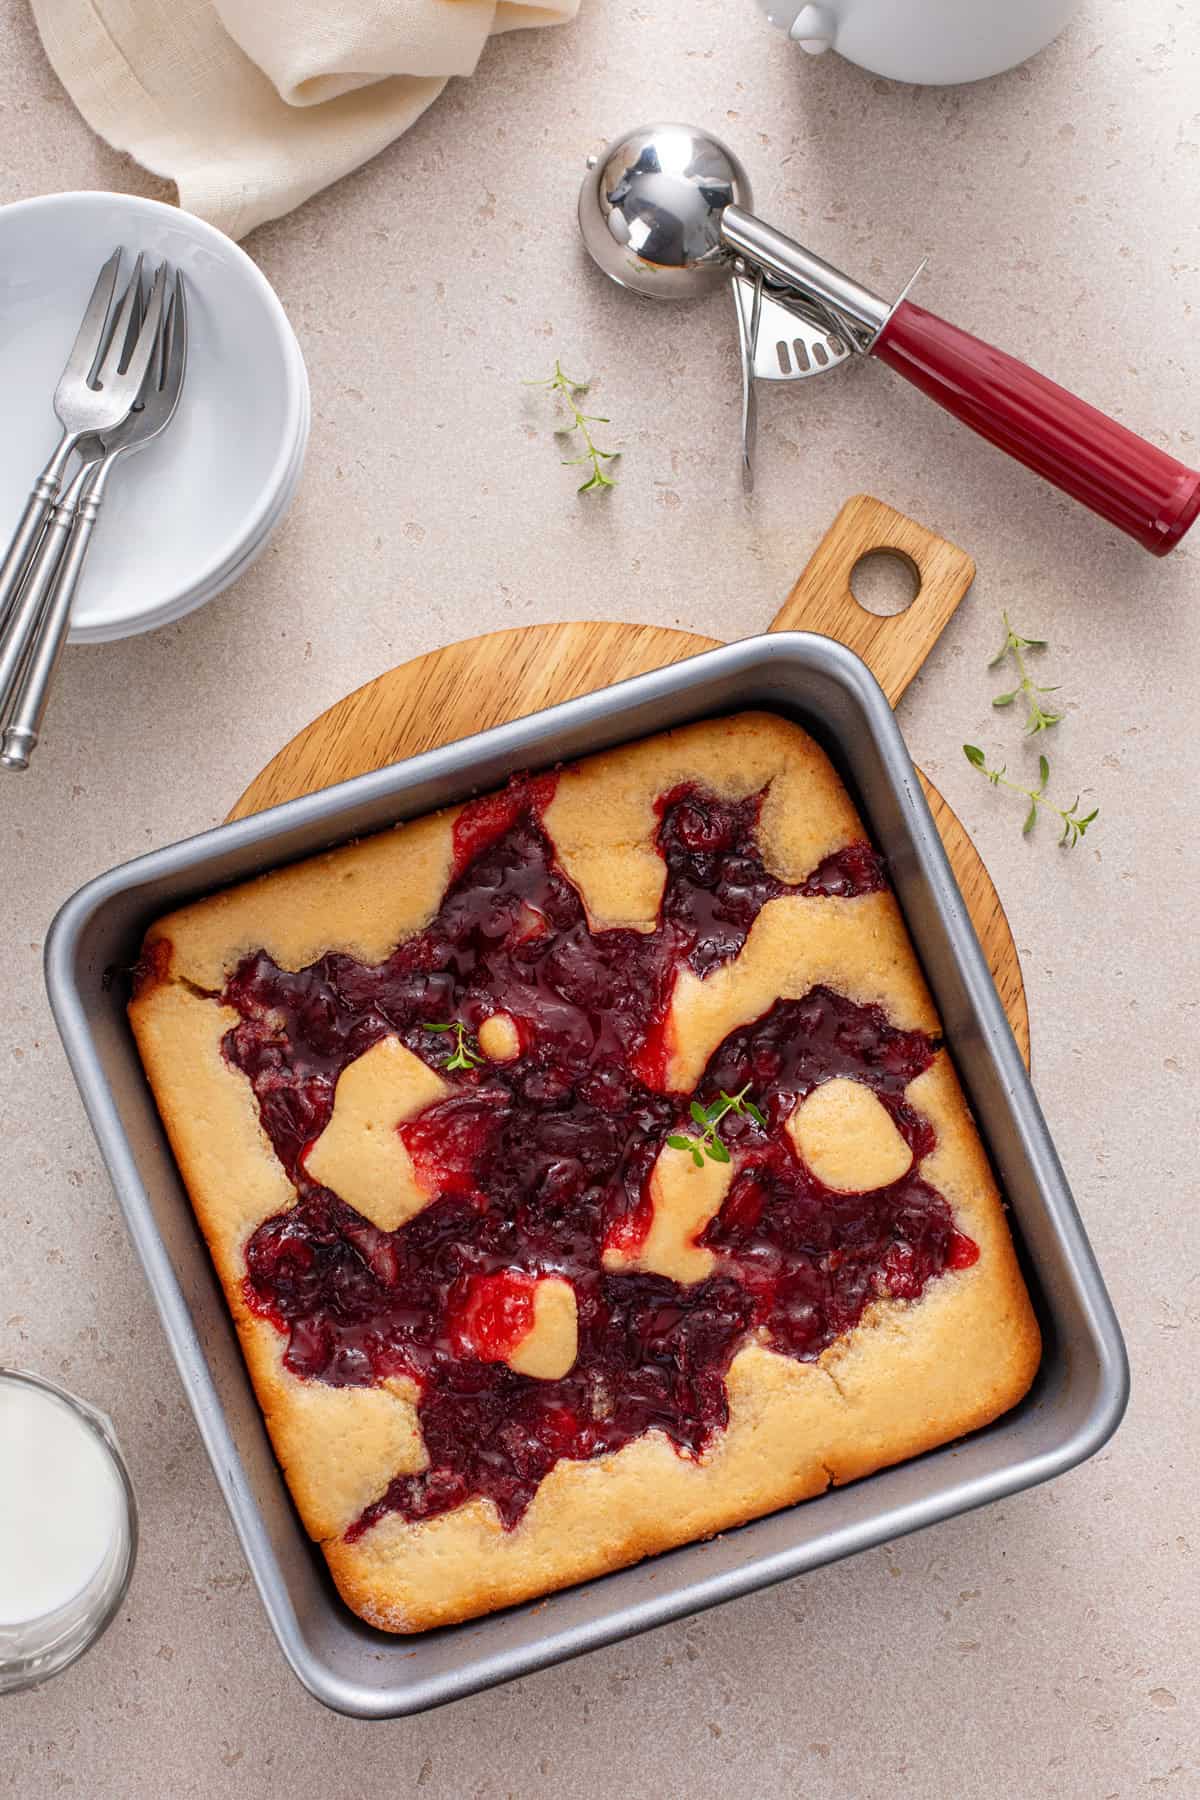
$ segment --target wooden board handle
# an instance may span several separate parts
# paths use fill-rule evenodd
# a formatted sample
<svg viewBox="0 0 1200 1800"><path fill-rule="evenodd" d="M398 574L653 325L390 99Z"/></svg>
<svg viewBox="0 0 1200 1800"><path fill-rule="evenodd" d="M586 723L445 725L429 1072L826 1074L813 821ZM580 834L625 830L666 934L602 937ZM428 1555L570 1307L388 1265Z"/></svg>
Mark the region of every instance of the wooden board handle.
<svg viewBox="0 0 1200 1800"><path fill-rule="evenodd" d="M846 502L769 627L771 631L804 630L826 635L855 651L871 670L894 706L925 660L974 578L974 560L953 544L871 496L859 494ZM919 585L914 601L900 614L882 616L869 611L856 600L851 587L852 570L865 555L881 551L898 556L911 566Z"/></svg>

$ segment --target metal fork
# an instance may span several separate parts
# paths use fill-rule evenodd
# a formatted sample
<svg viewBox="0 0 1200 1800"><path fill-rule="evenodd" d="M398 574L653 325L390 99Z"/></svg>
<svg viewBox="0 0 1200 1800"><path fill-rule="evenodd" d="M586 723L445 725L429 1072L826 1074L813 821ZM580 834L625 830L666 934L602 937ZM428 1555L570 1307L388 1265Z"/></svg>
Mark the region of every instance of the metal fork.
<svg viewBox="0 0 1200 1800"><path fill-rule="evenodd" d="M138 398L158 340L164 304L166 264L159 268L145 312L142 317L142 256L138 257L91 387L85 379L89 371L83 364L65 371L54 402L63 423L67 457L81 441L112 431L124 421ZM8 701L52 587L59 558L65 546L71 525L55 517L46 527L24 575L16 574L16 589L0 634L0 719L6 715ZM38 493L36 487L27 516Z"/></svg>
<svg viewBox="0 0 1200 1800"><path fill-rule="evenodd" d="M123 377L119 366L128 349L134 297L140 287L141 257L120 303L115 302L124 249L119 246L101 269L52 402L63 430L60 441L38 478L0 566L0 630L16 601L25 569L38 544L49 513L60 491L64 474L76 446L86 434L113 427L126 415L137 393L145 366L132 366Z"/></svg>
<svg viewBox="0 0 1200 1800"><path fill-rule="evenodd" d="M155 290L160 302L161 329L139 398L125 421L101 436L103 456L85 463L54 512L46 533L68 532L67 546L57 566L57 577L14 692L0 750L0 768L24 770L37 743L53 675L69 629L71 610L91 539L113 469L124 455L141 450L166 429L174 415L185 378L187 359L187 317L183 273L175 272L172 294L164 314L161 308L165 264L156 278ZM153 294L145 323L151 326L155 305Z"/></svg>

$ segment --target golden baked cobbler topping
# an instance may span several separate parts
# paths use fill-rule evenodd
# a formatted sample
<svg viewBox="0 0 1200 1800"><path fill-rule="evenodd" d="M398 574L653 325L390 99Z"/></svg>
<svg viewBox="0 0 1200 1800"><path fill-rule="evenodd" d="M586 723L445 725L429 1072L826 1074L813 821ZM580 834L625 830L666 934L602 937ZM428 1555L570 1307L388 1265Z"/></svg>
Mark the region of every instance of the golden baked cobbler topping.
<svg viewBox="0 0 1200 1800"><path fill-rule="evenodd" d="M263 1126L298 1193L297 1204L261 1225L246 1247L248 1302L287 1336L285 1364L299 1378L345 1386L414 1381L428 1466L398 1475L347 1535L359 1535L387 1511L420 1520L485 1495L512 1528L558 1459L597 1457L655 1429L686 1456L699 1456L727 1420L725 1373L752 1334L785 1356L814 1359L880 1298L906 1301L977 1253L920 1171L934 1134L905 1096L938 1048L922 1031L897 1029L876 1004L837 989L837 946L882 903L883 868L868 844L850 844L795 884L766 866L755 834L762 795L729 801L691 783L661 796L657 842L666 877L654 930L594 927L542 824L556 778L542 777L466 807L456 822L454 872L435 918L376 965L336 952L291 973L260 952L240 964L221 998L240 1015L224 1053L252 1084ZM763 967L753 934L768 910L786 922L791 975L746 1009L736 997L743 967ZM668 1146L723 1094L749 1096L755 1107L721 1118L722 1161ZM685 1093L668 1085L701 1040L702 1057ZM685 989L710 1037L686 1041ZM719 989L733 996L705 1012L693 1002Z"/></svg>

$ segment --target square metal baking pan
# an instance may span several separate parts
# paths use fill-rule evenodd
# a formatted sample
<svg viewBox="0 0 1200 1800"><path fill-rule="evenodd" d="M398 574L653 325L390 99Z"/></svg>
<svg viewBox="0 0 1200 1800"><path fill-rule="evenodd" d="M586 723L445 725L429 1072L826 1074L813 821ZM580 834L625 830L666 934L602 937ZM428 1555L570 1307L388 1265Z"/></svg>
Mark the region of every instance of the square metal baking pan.
<svg viewBox="0 0 1200 1800"><path fill-rule="evenodd" d="M138 858L90 883L63 906L46 940L47 983L56 1020L210 1458L274 1630L296 1675L319 1700L350 1715L382 1717L413 1713L778 1581L1056 1476L1097 1451L1117 1427L1127 1399L1128 1367L1118 1326L1050 1138L890 707L859 658L827 638L782 632L715 650ZM225 1304L169 1149L125 1017L127 970L150 920L184 900L495 786L516 770L541 768L688 722L747 708L769 708L806 726L830 752L884 854L967 1092L1008 1200L1020 1251L1044 1334L1044 1360L1032 1391L1016 1409L974 1436L724 1534L533 1603L413 1638L392 1638L359 1622L338 1599L321 1556L302 1531L267 1437Z"/></svg>

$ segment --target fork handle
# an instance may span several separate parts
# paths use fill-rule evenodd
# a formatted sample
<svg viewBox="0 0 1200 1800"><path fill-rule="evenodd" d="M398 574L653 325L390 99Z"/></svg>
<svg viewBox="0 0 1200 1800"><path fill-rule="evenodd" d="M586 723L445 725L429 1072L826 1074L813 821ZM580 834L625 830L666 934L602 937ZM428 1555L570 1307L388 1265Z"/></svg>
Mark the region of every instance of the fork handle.
<svg viewBox="0 0 1200 1800"><path fill-rule="evenodd" d="M49 600L61 558L71 534L74 515L74 495L69 497L52 510L38 546L0 635L0 722L7 717L10 703L40 620Z"/></svg>
<svg viewBox="0 0 1200 1800"><path fill-rule="evenodd" d="M29 563L41 541L48 516L59 494L60 483L43 474L35 484L0 566L0 630L4 626L15 604Z"/></svg>
<svg viewBox="0 0 1200 1800"><path fill-rule="evenodd" d="M52 574L53 590L34 629L32 645L14 687L0 750L0 767L9 770L27 770L32 751L36 747L54 673L69 630L71 610L99 510L99 497L86 490L74 514L68 516L66 548L56 560ZM48 529L59 530L60 514L69 509L59 506Z"/></svg>
<svg viewBox="0 0 1200 1800"><path fill-rule="evenodd" d="M77 442L76 434L64 429L59 441L35 483L19 522L0 563L0 633L4 630L19 596L25 574L42 538L47 519L61 493L64 476Z"/></svg>

